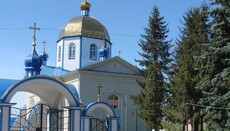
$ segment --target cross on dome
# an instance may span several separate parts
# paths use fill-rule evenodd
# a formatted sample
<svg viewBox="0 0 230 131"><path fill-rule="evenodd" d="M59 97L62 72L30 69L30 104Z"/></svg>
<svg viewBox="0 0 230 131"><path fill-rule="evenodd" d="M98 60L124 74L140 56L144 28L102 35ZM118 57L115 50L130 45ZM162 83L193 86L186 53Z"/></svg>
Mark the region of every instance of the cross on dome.
<svg viewBox="0 0 230 131"><path fill-rule="evenodd" d="M43 50L45 53L46 45L46 41L43 41Z"/></svg>
<svg viewBox="0 0 230 131"><path fill-rule="evenodd" d="M121 52L119 49L118 54L120 58L122 52Z"/></svg>
<svg viewBox="0 0 230 131"><path fill-rule="evenodd" d="M38 30L39 31L41 29L36 27L36 22L35 22L33 27L30 27L28 28L34 30L33 40L33 44L31 45L36 46L36 31Z"/></svg>

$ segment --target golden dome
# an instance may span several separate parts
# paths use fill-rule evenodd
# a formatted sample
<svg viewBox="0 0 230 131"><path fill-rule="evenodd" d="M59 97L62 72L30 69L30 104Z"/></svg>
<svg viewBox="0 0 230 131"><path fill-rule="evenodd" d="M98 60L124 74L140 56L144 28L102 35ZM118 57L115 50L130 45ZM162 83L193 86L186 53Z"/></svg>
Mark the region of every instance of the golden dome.
<svg viewBox="0 0 230 131"><path fill-rule="evenodd" d="M82 10L90 10L91 4L89 2L85 1L83 1L82 3L81 1L80 8Z"/></svg>
<svg viewBox="0 0 230 131"><path fill-rule="evenodd" d="M106 29L97 19L91 17L85 16L78 16L73 18L66 24L64 26L59 34L58 40L59 40L64 37L74 36L78 36L80 35L92 37L106 39L110 41L110 37L107 30Z"/></svg>

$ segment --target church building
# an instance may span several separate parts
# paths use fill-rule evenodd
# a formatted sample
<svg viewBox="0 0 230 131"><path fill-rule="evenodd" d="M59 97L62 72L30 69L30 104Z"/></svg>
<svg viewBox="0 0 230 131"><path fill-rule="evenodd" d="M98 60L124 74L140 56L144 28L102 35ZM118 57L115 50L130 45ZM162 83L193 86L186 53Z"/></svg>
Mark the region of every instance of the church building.
<svg viewBox="0 0 230 131"><path fill-rule="evenodd" d="M91 5L88 1L83 0L80 5L81 15L73 18L64 25L59 34L56 45L56 66L48 66L48 52L44 49L40 55L36 51L36 31L41 29L35 25L29 28L34 31L31 54L26 57L25 62L25 77L19 80L5 79L0 79L0 131L79 131L144 131L148 130L144 122L138 115L138 109L131 98L131 96L140 93L140 88L136 80L143 80L137 68L120 57L111 55L113 45L110 39L109 33L103 24L95 18L90 16L90 11ZM17 103L11 103L12 97L19 92L25 92L25 105L22 110L13 106Z"/></svg>

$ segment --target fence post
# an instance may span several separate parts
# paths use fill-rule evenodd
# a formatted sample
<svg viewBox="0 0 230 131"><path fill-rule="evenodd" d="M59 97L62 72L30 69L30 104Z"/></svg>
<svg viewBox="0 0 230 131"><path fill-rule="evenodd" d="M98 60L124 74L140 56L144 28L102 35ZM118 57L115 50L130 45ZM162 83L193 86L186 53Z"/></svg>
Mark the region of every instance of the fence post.
<svg viewBox="0 0 230 131"><path fill-rule="evenodd" d="M81 127L82 119L81 121L82 111L84 107L65 107L70 110L71 114L71 121L70 119L71 123L71 128L70 126L71 131L81 131Z"/></svg>
<svg viewBox="0 0 230 131"><path fill-rule="evenodd" d="M112 117L112 119L110 116L109 121L109 131L118 131L118 119L120 118L116 117Z"/></svg>
<svg viewBox="0 0 230 131"><path fill-rule="evenodd" d="M17 103L0 103L0 131L10 131L10 127L11 115L11 106L15 105Z"/></svg>
<svg viewBox="0 0 230 131"><path fill-rule="evenodd" d="M92 117L91 117L86 116L82 117L82 123L83 121L82 126L82 131L90 131L91 129L92 120L91 122Z"/></svg>

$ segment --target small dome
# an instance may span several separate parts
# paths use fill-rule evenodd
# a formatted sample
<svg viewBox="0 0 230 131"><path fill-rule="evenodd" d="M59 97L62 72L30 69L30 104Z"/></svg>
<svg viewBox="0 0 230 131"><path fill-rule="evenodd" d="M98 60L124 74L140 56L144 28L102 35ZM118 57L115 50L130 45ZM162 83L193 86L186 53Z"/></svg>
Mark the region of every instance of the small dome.
<svg viewBox="0 0 230 131"><path fill-rule="evenodd" d="M42 63L41 59L36 52L37 51L33 51L33 53L26 57L25 62L24 63L26 67L39 68L41 67Z"/></svg>
<svg viewBox="0 0 230 131"><path fill-rule="evenodd" d="M77 16L79 17L75 17L72 19L64 26L59 34L58 40L59 40L64 37L74 36L78 36L80 35L92 37L106 39L110 41L110 37L107 30L106 29L97 19L87 16Z"/></svg>
<svg viewBox="0 0 230 131"><path fill-rule="evenodd" d="M49 56L46 52L44 52L40 54L40 58L45 61L47 61Z"/></svg>
<svg viewBox="0 0 230 131"><path fill-rule="evenodd" d="M40 54L40 58L42 62L42 65L45 66L47 65L47 61L49 56L48 55L44 50L43 53Z"/></svg>
<svg viewBox="0 0 230 131"><path fill-rule="evenodd" d="M82 3L81 1L80 8L82 10L90 10L91 4L89 2L85 1L83 1Z"/></svg>
<svg viewBox="0 0 230 131"><path fill-rule="evenodd" d="M102 57L106 57L107 58L108 57L109 49L107 48L102 47L99 51L99 56Z"/></svg>

